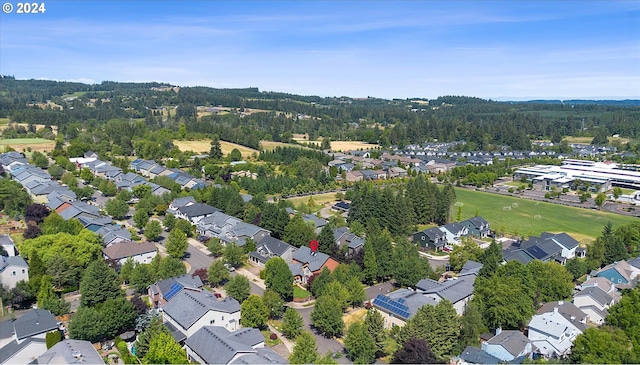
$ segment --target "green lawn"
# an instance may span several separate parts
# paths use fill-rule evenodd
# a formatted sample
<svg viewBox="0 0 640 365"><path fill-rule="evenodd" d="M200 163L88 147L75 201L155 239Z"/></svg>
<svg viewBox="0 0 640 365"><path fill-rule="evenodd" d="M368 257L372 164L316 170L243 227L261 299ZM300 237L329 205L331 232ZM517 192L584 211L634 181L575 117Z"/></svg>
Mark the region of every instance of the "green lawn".
<svg viewBox="0 0 640 365"><path fill-rule="evenodd" d="M54 141L46 139L40 138L14 138L12 139L0 139L0 144L6 145L19 144L30 144L49 143L53 143Z"/></svg>
<svg viewBox="0 0 640 365"><path fill-rule="evenodd" d="M301 288L296 285L294 285L294 298L308 298L311 294L311 293Z"/></svg>
<svg viewBox="0 0 640 365"><path fill-rule="evenodd" d="M538 202L519 198L463 189L456 189L457 202L462 203L462 220L475 216L476 211L490 223L493 230L527 237L531 235L538 235L543 231L556 232L567 232L580 241L585 240L592 240L600 235L605 224L610 221L614 226L637 221L637 218L587 209L570 207L542 202ZM457 207L453 207L453 214L457 214Z"/></svg>

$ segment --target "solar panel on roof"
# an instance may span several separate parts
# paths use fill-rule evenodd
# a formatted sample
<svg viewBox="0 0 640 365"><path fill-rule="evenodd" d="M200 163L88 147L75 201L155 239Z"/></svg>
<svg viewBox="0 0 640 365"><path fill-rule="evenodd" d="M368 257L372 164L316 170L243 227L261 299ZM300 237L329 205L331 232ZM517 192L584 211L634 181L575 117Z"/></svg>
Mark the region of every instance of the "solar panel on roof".
<svg viewBox="0 0 640 365"><path fill-rule="evenodd" d="M179 292L182 288L181 284L175 283L170 287L170 290L164 296L166 300L169 300Z"/></svg>

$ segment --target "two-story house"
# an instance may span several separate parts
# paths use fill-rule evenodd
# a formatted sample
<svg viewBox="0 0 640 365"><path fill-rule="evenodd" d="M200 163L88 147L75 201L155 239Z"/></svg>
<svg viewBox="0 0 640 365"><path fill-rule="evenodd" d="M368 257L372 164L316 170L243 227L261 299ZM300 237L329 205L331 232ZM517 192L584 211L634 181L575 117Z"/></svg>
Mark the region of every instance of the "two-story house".
<svg viewBox="0 0 640 365"><path fill-rule="evenodd" d="M255 251L249 253L249 257L250 261L260 266L264 266L269 259L275 257L281 257L286 263L291 263L293 259L293 254L296 250L295 247L283 241L270 236L266 236L257 243Z"/></svg>
<svg viewBox="0 0 640 365"><path fill-rule="evenodd" d="M204 326L220 326L230 331L235 331L241 326L239 325L241 309L240 304L236 299L230 297L223 299L219 299L211 293L207 291L193 291L181 290L168 302L163 306L163 319L165 323L174 334L174 336L179 342L193 335Z"/></svg>
<svg viewBox="0 0 640 365"><path fill-rule="evenodd" d="M182 275L162 280L150 285L148 289L148 296L150 301L154 308L162 307L176 295L183 290L188 291L193 291L197 292L202 291L203 284L199 276L193 276L189 274Z"/></svg>
<svg viewBox="0 0 640 365"><path fill-rule="evenodd" d="M488 237L490 233L490 223L480 216L477 216L460 222L460 224L466 226L468 231L468 234L475 237L484 238Z"/></svg>
<svg viewBox="0 0 640 365"><path fill-rule="evenodd" d="M111 259L116 261L122 265L130 258L136 263L143 264L150 264L157 254L157 248L154 243L146 241L140 243L131 241L122 241L113 244L103 249L103 256L107 259Z"/></svg>
<svg viewBox="0 0 640 365"><path fill-rule="evenodd" d="M0 284L10 289L15 288L17 283L22 280L27 282L29 279L28 271L29 269L27 262L20 256L10 256L8 257L0 256Z"/></svg>
<svg viewBox="0 0 640 365"><path fill-rule="evenodd" d="M419 245L419 247L425 248L437 251L441 250L447 242L446 236L444 232L437 227L433 227L414 233L413 236L413 242Z"/></svg>
<svg viewBox="0 0 640 365"><path fill-rule="evenodd" d="M533 349L531 341L519 331L515 330L506 330L496 329L496 335L481 344L481 348L487 353L499 359L503 362L511 362L531 356Z"/></svg>

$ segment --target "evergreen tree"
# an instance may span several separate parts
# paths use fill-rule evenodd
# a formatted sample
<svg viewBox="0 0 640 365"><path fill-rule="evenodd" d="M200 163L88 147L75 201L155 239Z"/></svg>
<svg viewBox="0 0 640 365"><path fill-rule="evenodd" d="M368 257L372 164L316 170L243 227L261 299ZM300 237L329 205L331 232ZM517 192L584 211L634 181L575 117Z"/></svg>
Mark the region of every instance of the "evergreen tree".
<svg viewBox="0 0 640 365"><path fill-rule="evenodd" d="M140 358L144 358L149 348L149 345L152 339L159 333L171 334L167 327L163 324L161 315L154 315L151 320L148 327L138 335L137 339L134 345L136 349L136 355Z"/></svg>
<svg viewBox="0 0 640 365"><path fill-rule="evenodd" d="M374 341L376 353L376 357L383 356L385 355L385 351L386 341L388 336L387 331L384 326L385 321L380 312L375 309L370 309L367 313L364 320L364 327L372 337Z"/></svg>
<svg viewBox="0 0 640 365"><path fill-rule="evenodd" d="M480 261L483 265L479 273L479 275L484 277L488 277L492 276L503 261L502 252L499 246L495 240L492 240L488 248L483 252L479 258Z"/></svg>
<svg viewBox="0 0 640 365"><path fill-rule="evenodd" d="M220 140L217 134L214 134L212 137L211 144L210 142L211 147L209 153L209 157L215 160L219 160L223 157L223 153L222 153Z"/></svg>
<svg viewBox="0 0 640 365"><path fill-rule="evenodd" d="M597 239L601 239L604 244L605 252L605 259L604 263L608 264L612 263L616 261L625 260L628 256L627 250L624 242L617 237L613 233L613 228L611 222L608 222L605 226L603 230L602 236Z"/></svg>
<svg viewBox="0 0 640 365"><path fill-rule="evenodd" d="M102 260L94 260L87 268L82 277L79 290L81 295L81 305L91 307L103 302L108 299L113 299L122 295L119 281L117 273Z"/></svg>
<svg viewBox="0 0 640 365"><path fill-rule="evenodd" d="M370 239L366 239L365 242L363 250L364 250L364 267L363 276L364 282L370 285L374 283L377 277L378 269L376 256Z"/></svg>
<svg viewBox="0 0 640 365"><path fill-rule="evenodd" d="M328 255L332 257L337 257L338 247L335 241L333 233L333 226L330 224L326 224L322 229L319 235L318 234L319 251Z"/></svg>
<svg viewBox="0 0 640 365"><path fill-rule="evenodd" d="M344 342L345 349L347 350L349 359L353 361L356 364L370 364L374 362L376 353L376 344L372 336L362 322L355 322L349 326Z"/></svg>
<svg viewBox="0 0 640 365"><path fill-rule="evenodd" d="M427 305L420 308L415 316L409 320L405 326L400 331L398 335L399 342L405 343L412 338L422 339L431 344L431 348L437 359L443 361L453 354L453 350L459 336L459 321L458 316L450 301L446 300L442 300L436 306Z"/></svg>

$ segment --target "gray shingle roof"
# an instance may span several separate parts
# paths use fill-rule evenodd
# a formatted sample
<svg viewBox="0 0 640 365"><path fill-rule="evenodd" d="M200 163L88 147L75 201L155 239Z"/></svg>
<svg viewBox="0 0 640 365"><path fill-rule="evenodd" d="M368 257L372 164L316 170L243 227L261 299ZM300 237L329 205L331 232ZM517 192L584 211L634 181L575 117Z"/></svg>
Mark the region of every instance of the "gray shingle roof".
<svg viewBox="0 0 640 365"><path fill-rule="evenodd" d="M475 347L467 346L460 355L459 357L467 363L474 364L498 364L502 362L502 360L495 357L480 349Z"/></svg>
<svg viewBox="0 0 640 365"><path fill-rule="evenodd" d="M298 262L303 264L308 263L308 269L313 272L321 269L324 264L326 263L329 258L328 255L318 251L312 254L312 252L309 247L305 246L301 246L293 255L293 259Z"/></svg>
<svg viewBox="0 0 640 365"><path fill-rule="evenodd" d="M212 214L220 210L205 204L200 203L196 203L191 205L185 206L178 208L180 212L188 217L197 217Z"/></svg>
<svg viewBox="0 0 640 365"><path fill-rule="evenodd" d="M20 256L10 256L8 257L0 256L0 272L4 271L5 268L12 266L20 267L24 268L28 268L28 265L24 259Z"/></svg>
<svg viewBox="0 0 640 365"><path fill-rule="evenodd" d="M611 296L598 287L594 286L585 288L576 294L575 293L574 297L585 296L589 296L595 300L599 304L604 306L609 304L614 300Z"/></svg>
<svg viewBox="0 0 640 365"><path fill-rule="evenodd" d="M470 260L467 260L463 266L458 276L463 276L473 274L473 275L477 275L482 267L483 266L481 263Z"/></svg>
<svg viewBox="0 0 640 365"><path fill-rule="evenodd" d="M78 364L82 363L89 364L105 364L100 354L96 351L91 342L79 340L62 340L49 349L45 353L38 357L35 363L38 364Z"/></svg>
<svg viewBox="0 0 640 365"><path fill-rule="evenodd" d="M259 251L263 249L275 255L280 256L290 249L294 248L293 246L283 241L270 236L266 236L260 240L257 244L256 250Z"/></svg>
<svg viewBox="0 0 640 365"><path fill-rule="evenodd" d="M416 284L416 288L423 292L425 294L433 294L448 300L454 304L472 295L474 287L475 275L468 275L448 280L443 282L439 282L429 279L423 279Z"/></svg>
<svg viewBox="0 0 640 365"><path fill-rule="evenodd" d="M238 301L230 297L219 300L211 293L204 291L199 292L182 290L177 294L163 307L164 313L168 315L181 326L186 329L190 328L196 321L209 311L215 311L227 313L234 313L240 311L240 305Z"/></svg>
<svg viewBox="0 0 640 365"><path fill-rule="evenodd" d="M250 365L259 364L288 364L287 360L268 347L259 347L255 349L257 354L248 354L237 358L229 364L246 364Z"/></svg>
<svg viewBox="0 0 640 365"><path fill-rule="evenodd" d="M7 363L7 360L9 360L19 352L29 345L34 342L38 342L42 344L45 344L45 339L37 338L28 338L19 343L15 339L4 346L4 347L0 348L0 363Z"/></svg>
<svg viewBox="0 0 640 365"><path fill-rule="evenodd" d="M249 354L254 354L258 352L251 347L265 341L259 330L252 328L246 328L240 329L234 332L230 332L223 327L215 326L204 326L187 339L185 344L203 360L208 364L227 364L237 355L242 353Z"/></svg>
<svg viewBox="0 0 640 365"><path fill-rule="evenodd" d="M304 214L302 217L305 222L312 222L315 226L317 228L324 227L328 222L324 219L318 217L312 214Z"/></svg>
<svg viewBox="0 0 640 365"><path fill-rule="evenodd" d="M13 322L14 330L16 335L19 340L28 337L57 329L57 323L52 313L48 310L36 309L31 309L22 316Z"/></svg>
<svg viewBox="0 0 640 365"><path fill-rule="evenodd" d="M182 288L186 288L194 290L198 290L202 288L203 284L199 276L193 276L189 274L185 274L180 276L170 278L162 280L156 283L157 288L163 295L169 292L174 284L179 284Z"/></svg>
<svg viewBox="0 0 640 365"><path fill-rule="evenodd" d="M523 335L520 331L514 330L504 330L499 334L491 338L487 343L495 345L500 345L512 355L518 357L525 349L527 344L530 343L529 339Z"/></svg>

